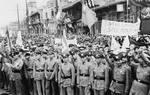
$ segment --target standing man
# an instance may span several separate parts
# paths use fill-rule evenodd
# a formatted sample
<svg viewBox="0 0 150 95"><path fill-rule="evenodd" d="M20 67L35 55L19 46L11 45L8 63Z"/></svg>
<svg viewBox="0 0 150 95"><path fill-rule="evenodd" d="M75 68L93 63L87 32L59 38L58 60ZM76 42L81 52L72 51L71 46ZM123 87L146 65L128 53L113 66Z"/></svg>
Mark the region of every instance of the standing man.
<svg viewBox="0 0 150 95"><path fill-rule="evenodd" d="M74 92L73 89L75 82L75 70L73 64L69 63L70 62L69 59L69 52L66 51L62 53L64 54L62 55L63 59L63 63L60 65L59 70L59 76L60 80L59 78L60 90L60 95L73 95Z"/></svg>
<svg viewBox="0 0 150 95"><path fill-rule="evenodd" d="M139 65L137 66L136 71L136 77L133 82L132 85L130 92L130 94L128 95L148 95L150 88L150 62L148 58L146 58L146 57L150 57L146 55L145 57L145 53L146 53L145 50L142 50L142 52L138 58ZM148 55L148 50L147 53Z"/></svg>
<svg viewBox="0 0 150 95"><path fill-rule="evenodd" d="M55 54L51 54L49 58L47 55L47 59L45 65L45 70L46 84L46 95L56 95L55 89L56 87L56 77L58 68L58 64L56 59L54 55Z"/></svg>
<svg viewBox="0 0 150 95"><path fill-rule="evenodd" d="M15 52L15 54L13 60L13 64L8 64L12 69L12 78L15 84L15 87L16 95L23 95L23 85L21 79L22 81L21 71L23 64L23 62L21 56L19 52Z"/></svg>
<svg viewBox="0 0 150 95"><path fill-rule="evenodd" d="M91 63L87 62L86 55L87 57L86 52L82 52L79 54L81 58L81 64L78 65L77 70L77 84L79 87L80 95L90 95L90 89L91 85L90 76L90 64Z"/></svg>
<svg viewBox="0 0 150 95"><path fill-rule="evenodd" d="M98 52L94 54L96 64L95 62L95 66L94 64L93 67L91 74L92 81L94 93L94 95L105 95L105 94L108 89L109 85L109 69L107 65L107 63L103 54L99 52Z"/></svg>
<svg viewBox="0 0 150 95"><path fill-rule="evenodd" d="M25 74L27 81L28 86L27 87L27 91L28 91L30 95L34 95L33 92L33 87L34 89L33 84L34 86L33 82L34 84L33 77L33 60L31 58L31 54L30 53L26 53L25 56L25 63L24 61L25 65L24 68L25 66Z"/></svg>
<svg viewBox="0 0 150 95"><path fill-rule="evenodd" d="M111 66L113 71L113 80L111 81L110 88L109 88L111 92L111 95L128 95L129 93L131 81L131 69L127 64L127 59L124 53L119 53L115 58L114 66L112 63L113 66Z"/></svg>

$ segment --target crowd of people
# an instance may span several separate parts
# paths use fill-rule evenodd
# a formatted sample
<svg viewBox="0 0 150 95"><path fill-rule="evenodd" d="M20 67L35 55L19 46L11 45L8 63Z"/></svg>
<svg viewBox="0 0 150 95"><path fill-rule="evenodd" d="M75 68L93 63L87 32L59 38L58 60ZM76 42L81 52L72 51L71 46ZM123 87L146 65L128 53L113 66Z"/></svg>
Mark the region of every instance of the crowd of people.
<svg viewBox="0 0 150 95"><path fill-rule="evenodd" d="M127 48L126 52L121 52L115 55L108 45L104 47L99 47L95 50L93 50L91 45L89 46L81 46L79 47L75 45L70 45L69 49L62 52L60 50L56 50L53 46L47 48L42 44L32 47L28 50L22 49L13 49L10 53L0 52L0 63L1 61L0 68L0 84L1 88L5 89L13 95L149 95L150 83L150 46L137 46L133 44L130 45L130 48Z"/></svg>

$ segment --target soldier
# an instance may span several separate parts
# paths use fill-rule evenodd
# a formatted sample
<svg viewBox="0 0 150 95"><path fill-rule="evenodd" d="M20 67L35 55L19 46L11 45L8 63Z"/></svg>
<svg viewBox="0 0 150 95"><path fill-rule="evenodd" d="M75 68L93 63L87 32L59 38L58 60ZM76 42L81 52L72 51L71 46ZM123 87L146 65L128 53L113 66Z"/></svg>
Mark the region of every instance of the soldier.
<svg viewBox="0 0 150 95"><path fill-rule="evenodd" d="M77 69L77 84L79 87L80 91L80 95L90 95L90 89L89 89L91 85L90 78L90 64L91 63L87 62L86 57L86 53L84 52L82 52L79 54L81 58L81 62L78 66Z"/></svg>
<svg viewBox="0 0 150 95"><path fill-rule="evenodd" d="M92 70L91 74L92 84L94 92L94 95L105 95L105 93L108 89L109 85L109 69L106 62L105 58L103 54L99 52L98 52L94 54L96 64L95 62L95 66L94 64Z"/></svg>
<svg viewBox="0 0 150 95"><path fill-rule="evenodd" d="M34 86L33 82L34 84L33 77L33 60L31 58L31 54L29 52L25 54L25 63L24 61L25 65L25 69L26 73L25 71L26 74L25 74L27 81L28 85L28 89L27 87L29 93L31 94L29 95L33 95L34 94L33 91L33 87L34 89L33 84Z"/></svg>
<svg viewBox="0 0 150 95"><path fill-rule="evenodd" d="M131 73L131 69L127 64L126 65L127 61L126 57L124 53L120 53L115 57L115 61L113 67L112 65L113 75L113 80L111 81L110 88L109 88L111 92L111 95L128 95L130 89Z"/></svg>
<svg viewBox="0 0 150 95"><path fill-rule="evenodd" d="M22 80L21 71L23 64L23 62L19 53L20 52L15 52L15 54L13 60L13 64L7 64L6 62L7 65L11 67L12 71L12 75L11 73L12 77L13 82L14 81L15 85L16 86L12 88L15 88L16 94L14 95L23 95L23 86L21 80Z"/></svg>
<svg viewBox="0 0 150 95"><path fill-rule="evenodd" d="M73 64L69 63L69 52L67 52L65 51L62 56L63 58L63 63L60 65L59 70L59 77L60 91L60 95L67 95L65 94L69 95L73 95L73 89L75 82L75 70Z"/></svg>
<svg viewBox="0 0 150 95"><path fill-rule="evenodd" d="M150 59L146 58L147 54L145 57L145 51L142 50L142 52L140 56L138 58L139 65L137 66L136 71L136 77L132 84L131 91L130 89L130 94L128 95L148 95L149 91L150 87L149 89L150 81L150 64L149 66L150 62L150 61L147 61Z"/></svg>
<svg viewBox="0 0 150 95"><path fill-rule="evenodd" d="M79 52L78 51L80 50L75 49L71 52L73 53L72 56L72 60L75 70L75 90L74 91L75 95L79 95L79 88L77 86L77 68L80 63L81 63L81 59L78 54Z"/></svg>
<svg viewBox="0 0 150 95"><path fill-rule="evenodd" d="M47 59L45 66L45 70L46 84L46 95L56 95L55 89L56 85L56 81L55 83L57 74L58 67L58 63L55 61L57 61L53 53L49 56L51 57Z"/></svg>
<svg viewBox="0 0 150 95"><path fill-rule="evenodd" d="M42 57L41 54L42 53L38 50L36 50L36 54L37 54L33 64L34 64L33 69L33 76L36 83L36 87L38 95L45 95L44 88L45 90L44 83L44 67L45 63L43 62L45 62Z"/></svg>

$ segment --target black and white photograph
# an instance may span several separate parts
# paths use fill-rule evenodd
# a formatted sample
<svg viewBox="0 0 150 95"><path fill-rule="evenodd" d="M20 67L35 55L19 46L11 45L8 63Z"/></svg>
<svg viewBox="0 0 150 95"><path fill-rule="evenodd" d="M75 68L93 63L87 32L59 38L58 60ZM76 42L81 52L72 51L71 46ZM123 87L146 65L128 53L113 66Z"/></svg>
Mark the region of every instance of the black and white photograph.
<svg viewBox="0 0 150 95"><path fill-rule="evenodd" d="M150 95L150 0L0 0L0 95Z"/></svg>

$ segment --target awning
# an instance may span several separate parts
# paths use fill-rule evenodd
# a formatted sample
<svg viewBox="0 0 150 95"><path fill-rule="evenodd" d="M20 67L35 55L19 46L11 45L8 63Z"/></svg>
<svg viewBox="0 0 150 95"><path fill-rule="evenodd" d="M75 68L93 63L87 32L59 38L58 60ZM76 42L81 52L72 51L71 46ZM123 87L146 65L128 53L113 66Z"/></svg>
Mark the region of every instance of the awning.
<svg viewBox="0 0 150 95"><path fill-rule="evenodd" d="M70 8L79 3L81 3L81 0L77 0L73 2L66 5L62 7L62 10L65 10Z"/></svg>
<svg viewBox="0 0 150 95"><path fill-rule="evenodd" d="M111 2L102 6L98 6L91 9L96 10L104 8L115 5L117 4L126 2L126 0L117 0L113 2Z"/></svg>

